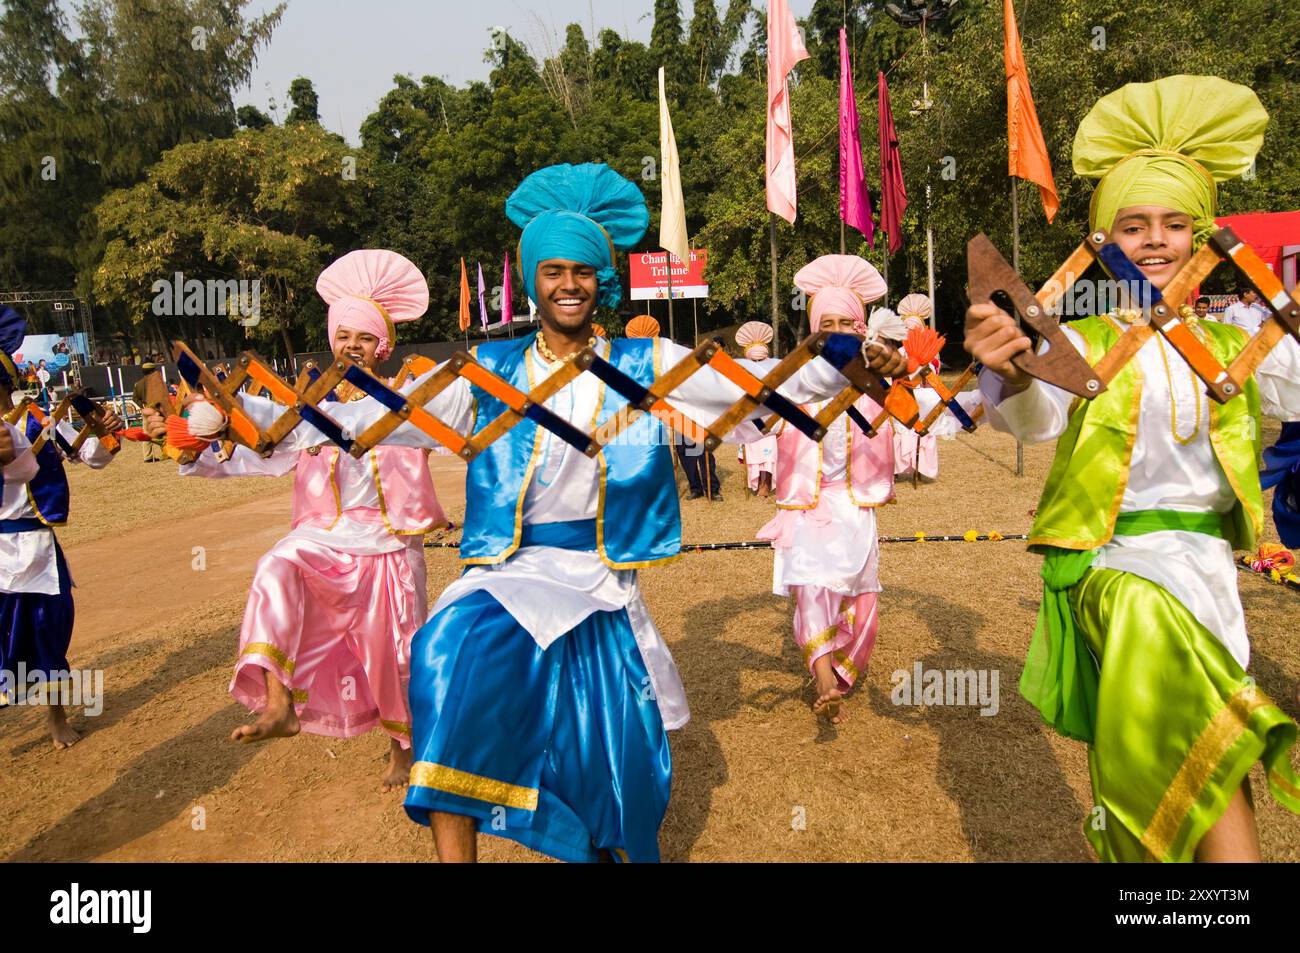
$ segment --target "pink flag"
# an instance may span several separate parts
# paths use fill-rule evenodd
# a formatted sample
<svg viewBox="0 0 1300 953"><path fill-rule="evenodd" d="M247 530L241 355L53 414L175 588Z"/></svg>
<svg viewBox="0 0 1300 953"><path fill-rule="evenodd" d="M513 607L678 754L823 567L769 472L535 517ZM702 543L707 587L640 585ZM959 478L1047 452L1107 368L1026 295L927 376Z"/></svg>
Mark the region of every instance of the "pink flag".
<svg viewBox="0 0 1300 953"><path fill-rule="evenodd" d="M866 186L859 130L859 121L848 49L846 30L841 27L840 34L841 85L839 126L840 134L840 213L843 221L863 234L870 246L874 247L874 230L869 194Z"/></svg>
<svg viewBox="0 0 1300 953"><path fill-rule="evenodd" d="M508 323L513 322L513 306L512 283L508 251L505 255L502 306L502 320Z"/></svg>
<svg viewBox="0 0 1300 953"><path fill-rule="evenodd" d="M766 138L766 190L767 208L793 224L797 214L795 159L787 75L799 62L809 56L786 0L770 0L768 8L768 104Z"/></svg>
<svg viewBox="0 0 1300 953"><path fill-rule="evenodd" d="M901 222L907 206L907 199L898 148L898 141L889 100L887 82L883 72L878 73L879 134L881 165L881 229L889 235L889 253L895 253L902 247Z"/></svg>
<svg viewBox="0 0 1300 953"><path fill-rule="evenodd" d="M478 263L478 294L479 300L481 325L485 330L489 324L484 275L481 263Z"/></svg>

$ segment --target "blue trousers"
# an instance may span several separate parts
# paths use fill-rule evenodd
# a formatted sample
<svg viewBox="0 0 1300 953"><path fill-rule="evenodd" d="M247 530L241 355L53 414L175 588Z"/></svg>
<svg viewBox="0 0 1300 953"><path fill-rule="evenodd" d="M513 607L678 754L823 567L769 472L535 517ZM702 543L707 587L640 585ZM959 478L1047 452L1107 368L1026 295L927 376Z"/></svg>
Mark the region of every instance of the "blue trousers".
<svg viewBox="0 0 1300 953"><path fill-rule="evenodd" d="M410 689L415 761L404 809L415 822L428 825L430 811L476 817L479 832L509 838L560 860L594 862L602 849L627 862L659 860L658 832L668 804L671 784L671 758L667 736L626 611L594 613L543 651L493 596L483 591L471 593L436 614L413 638Z"/></svg>

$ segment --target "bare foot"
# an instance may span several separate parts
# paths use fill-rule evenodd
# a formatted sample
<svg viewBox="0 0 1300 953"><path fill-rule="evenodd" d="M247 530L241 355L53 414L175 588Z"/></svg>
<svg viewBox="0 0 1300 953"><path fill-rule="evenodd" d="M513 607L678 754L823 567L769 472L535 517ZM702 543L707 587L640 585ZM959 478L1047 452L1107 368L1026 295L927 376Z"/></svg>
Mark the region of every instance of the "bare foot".
<svg viewBox="0 0 1300 953"><path fill-rule="evenodd" d="M842 709L843 694L833 676L828 680L824 680L819 676L816 682L817 698L814 702L812 708L815 715L825 715L831 724L836 725L844 723L848 717L847 712Z"/></svg>
<svg viewBox="0 0 1300 953"><path fill-rule="evenodd" d="M62 705L50 705L47 710L47 722L54 748L58 750L64 750L74 745L80 740L80 736L68 723L66 713Z"/></svg>
<svg viewBox="0 0 1300 953"><path fill-rule="evenodd" d="M230 740L247 743L259 742L279 737L291 737L299 733L300 725L295 710L290 707L282 710L267 709L253 724L240 726L231 733Z"/></svg>
<svg viewBox="0 0 1300 953"><path fill-rule="evenodd" d="M408 784L410 772L413 760L413 751L409 748L402 748L398 741L390 738L390 752L387 768L381 780L381 792L386 793L403 788Z"/></svg>

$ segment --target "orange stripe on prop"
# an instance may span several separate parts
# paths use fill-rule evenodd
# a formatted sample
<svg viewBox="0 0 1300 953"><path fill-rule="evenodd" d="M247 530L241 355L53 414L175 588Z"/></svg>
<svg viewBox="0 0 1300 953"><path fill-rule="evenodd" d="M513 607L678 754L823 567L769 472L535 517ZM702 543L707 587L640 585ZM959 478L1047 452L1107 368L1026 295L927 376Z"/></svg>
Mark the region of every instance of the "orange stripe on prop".
<svg viewBox="0 0 1300 953"><path fill-rule="evenodd" d="M524 413L527 396L476 363L468 363L459 371L462 376L519 413Z"/></svg>
<svg viewBox="0 0 1300 953"><path fill-rule="evenodd" d="M695 443L703 443L709 436L707 430L674 408L665 399L660 399L651 408L650 413L660 420L673 430Z"/></svg>
<svg viewBox="0 0 1300 953"><path fill-rule="evenodd" d="M729 380L738 386L751 397L757 398L765 386L749 372L739 365L736 361L723 351L719 350L707 363Z"/></svg>
<svg viewBox="0 0 1300 953"><path fill-rule="evenodd" d="M254 447L258 444L260 434L258 429L246 415L239 411L232 408L230 416L229 426L241 439L247 446Z"/></svg>
<svg viewBox="0 0 1300 953"><path fill-rule="evenodd" d="M1187 326L1180 322L1175 322L1172 326L1163 331L1164 335L1179 352L1200 378L1208 384L1213 384L1220 381L1226 377L1226 370L1209 351L1193 334Z"/></svg>
<svg viewBox="0 0 1300 953"><path fill-rule="evenodd" d="M276 375L258 363L250 363L248 367L248 376L271 393L272 397L282 404L292 407L298 403L298 394Z"/></svg>
<svg viewBox="0 0 1300 953"><path fill-rule="evenodd" d="M463 436L445 425L422 408L413 408L408 421L458 455L462 452L467 442Z"/></svg>

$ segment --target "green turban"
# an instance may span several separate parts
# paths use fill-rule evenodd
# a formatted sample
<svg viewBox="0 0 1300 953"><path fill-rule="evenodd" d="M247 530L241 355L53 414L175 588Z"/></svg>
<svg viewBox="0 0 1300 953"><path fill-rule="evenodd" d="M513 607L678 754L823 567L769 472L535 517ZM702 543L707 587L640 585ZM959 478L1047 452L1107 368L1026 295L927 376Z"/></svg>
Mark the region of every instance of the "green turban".
<svg viewBox="0 0 1300 953"><path fill-rule="evenodd" d="M1214 231L1217 206L1217 183L1245 174L1262 144L1268 115L1252 89L1215 77L1178 74L1149 83L1131 83L1100 99L1078 127L1073 148L1073 166L1079 175L1100 180L1090 204L1090 228L1110 230L1120 209L1141 205L1154 205L1185 212L1194 219L1194 246L1199 248Z"/></svg>

